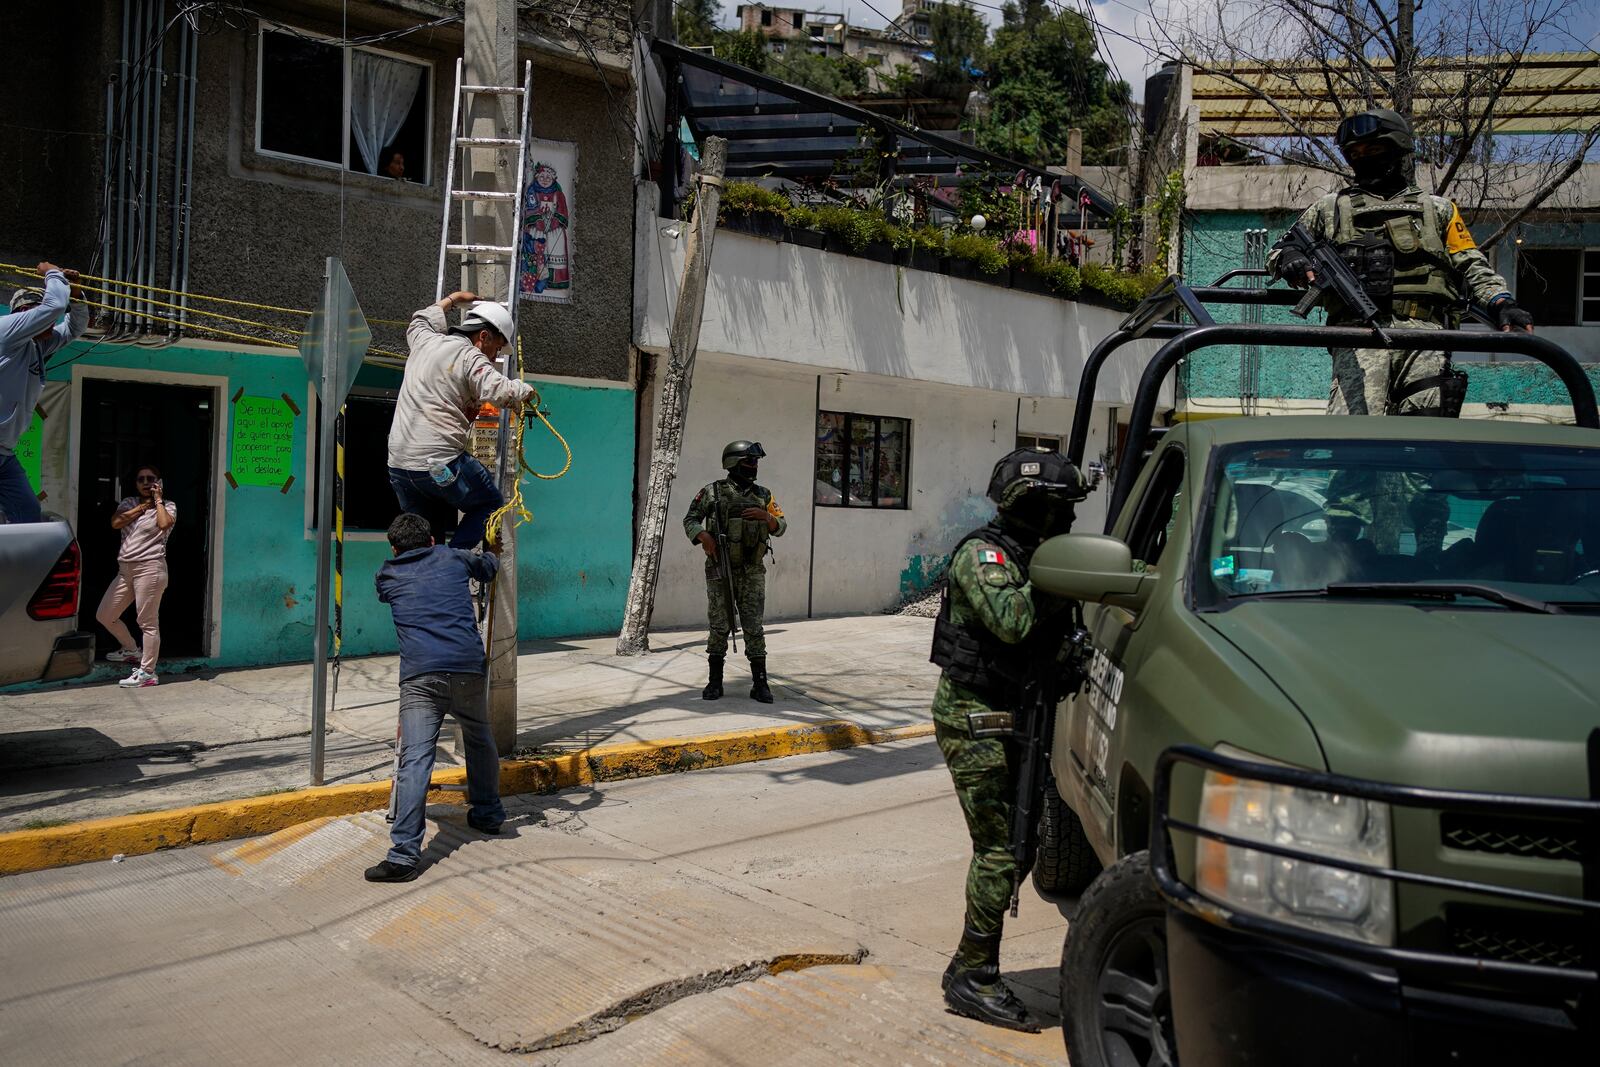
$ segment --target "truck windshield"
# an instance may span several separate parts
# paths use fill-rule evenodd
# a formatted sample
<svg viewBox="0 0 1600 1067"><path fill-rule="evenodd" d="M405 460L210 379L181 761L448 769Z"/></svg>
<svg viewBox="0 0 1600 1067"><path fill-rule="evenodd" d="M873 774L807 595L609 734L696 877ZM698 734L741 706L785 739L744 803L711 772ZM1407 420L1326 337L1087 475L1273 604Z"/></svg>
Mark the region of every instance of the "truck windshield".
<svg viewBox="0 0 1600 1067"><path fill-rule="evenodd" d="M1325 597L1330 585L1360 583L1368 589L1393 591L1393 599L1417 599L1511 609L1517 601L1494 592L1578 611L1600 611L1600 449L1455 442L1346 441L1287 441L1231 446L1218 455L1212 501L1197 556L1194 586L1201 604L1218 607L1254 597ZM1416 586L1432 583L1455 588L1452 597L1430 597ZM1473 587L1492 595L1473 596Z"/></svg>

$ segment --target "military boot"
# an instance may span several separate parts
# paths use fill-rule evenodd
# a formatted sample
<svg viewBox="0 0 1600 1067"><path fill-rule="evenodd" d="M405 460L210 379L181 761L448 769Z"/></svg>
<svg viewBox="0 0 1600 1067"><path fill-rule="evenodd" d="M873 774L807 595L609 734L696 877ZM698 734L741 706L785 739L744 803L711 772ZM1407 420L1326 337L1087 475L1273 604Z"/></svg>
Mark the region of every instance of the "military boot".
<svg viewBox="0 0 1600 1067"><path fill-rule="evenodd" d="M718 655L708 656L709 680L702 692L702 699L707 700L714 700L723 697L723 674L725 657Z"/></svg>
<svg viewBox="0 0 1600 1067"><path fill-rule="evenodd" d="M759 702L769 704L774 703L774 698L768 684L765 657L750 657L750 663L752 678L752 687L750 693L750 698Z"/></svg>
<svg viewBox="0 0 1600 1067"><path fill-rule="evenodd" d="M950 1011L1000 1027L1037 1034L1041 1028L999 976L999 949L1001 933L981 934L968 927L964 930L960 945L943 977L944 997Z"/></svg>

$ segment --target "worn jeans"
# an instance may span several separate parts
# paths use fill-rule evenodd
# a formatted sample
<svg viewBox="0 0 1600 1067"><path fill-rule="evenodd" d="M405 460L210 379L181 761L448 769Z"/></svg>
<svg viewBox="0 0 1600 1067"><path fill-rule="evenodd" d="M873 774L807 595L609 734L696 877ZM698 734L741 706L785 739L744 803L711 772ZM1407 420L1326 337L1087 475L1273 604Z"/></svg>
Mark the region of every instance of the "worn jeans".
<svg viewBox="0 0 1600 1067"><path fill-rule="evenodd" d="M137 621L143 637L141 666L146 672L155 673L160 648L159 607L168 583L168 568L166 558L139 562L119 561L118 573L106 591L96 613L96 619L118 642L122 650L138 648L121 617L131 602L136 606Z"/></svg>
<svg viewBox="0 0 1600 1067"><path fill-rule="evenodd" d="M15 454L0 454L0 512L4 512L4 521L12 523L29 523L40 522L42 518L41 506L22 465Z"/></svg>
<svg viewBox="0 0 1600 1067"><path fill-rule="evenodd" d="M425 805L441 727L445 713L453 714L460 725L466 752L468 812L477 821L500 823L506 817L499 796L499 760L488 719L484 673L430 672L403 681L400 690L400 762L395 782L397 815L391 829L392 847L387 857L390 862L408 866L418 864L425 825Z"/></svg>
<svg viewBox="0 0 1600 1067"><path fill-rule="evenodd" d="M474 457L462 453L449 466L458 473L456 479L447 486L439 486L428 471L412 471L389 467L390 481L402 511L419 514L428 518L436 539L452 527L456 530L449 542L450 547L470 551L482 541L488 518L505 503L492 474ZM454 519L458 510L463 515L458 526Z"/></svg>

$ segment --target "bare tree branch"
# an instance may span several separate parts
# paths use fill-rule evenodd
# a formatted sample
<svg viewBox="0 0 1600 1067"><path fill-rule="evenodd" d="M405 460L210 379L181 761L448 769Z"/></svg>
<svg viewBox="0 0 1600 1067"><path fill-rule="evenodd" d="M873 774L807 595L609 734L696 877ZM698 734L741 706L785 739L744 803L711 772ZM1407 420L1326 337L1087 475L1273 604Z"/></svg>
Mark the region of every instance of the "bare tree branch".
<svg viewBox="0 0 1600 1067"><path fill-rule="evenodd" d="M1585 134L1579 147L1560 170L1539 187L1537 191L1505 220L1502 224L1480 247L1490 248L1506 237L1521 220L1541 205L1582 167L1587 152L1600 140L1600 123L1595 123Z"/></svg>

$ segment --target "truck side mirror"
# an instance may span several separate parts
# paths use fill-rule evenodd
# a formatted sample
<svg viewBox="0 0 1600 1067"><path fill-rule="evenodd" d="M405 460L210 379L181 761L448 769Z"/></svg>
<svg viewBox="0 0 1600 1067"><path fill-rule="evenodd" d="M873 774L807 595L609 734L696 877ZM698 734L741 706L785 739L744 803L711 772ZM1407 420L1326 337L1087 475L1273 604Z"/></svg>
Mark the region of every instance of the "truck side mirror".
<svg viewBox="0 0 1600 1067"><path fill-rule="evenodd" d="M1046 541L1035 551L1029 566L1030 579L1035 586L1053 595L1089 603L1107 603L1135 610L1143 607L1153 590L1157 575L1133 572L1131 551L1124 541L1109 535L1080 533L1057 536Z"/></svg>

